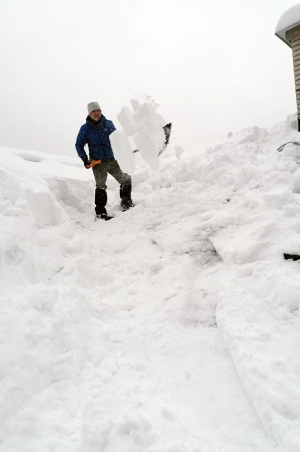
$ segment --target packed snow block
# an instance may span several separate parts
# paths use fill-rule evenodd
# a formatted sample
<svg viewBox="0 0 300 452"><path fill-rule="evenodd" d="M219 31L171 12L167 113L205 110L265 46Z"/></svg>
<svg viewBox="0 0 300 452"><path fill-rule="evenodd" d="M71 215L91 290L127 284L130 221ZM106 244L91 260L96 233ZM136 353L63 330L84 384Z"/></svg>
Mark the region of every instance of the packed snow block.
<svg viewBox="0 0 300 452"><path fill-rule="evenodd" d="M6 216L25 216L32 215L38 228L41 228L60 224L66 217L64 211L51 192L45 179L39 175L36 175L34 171L25 179L21 168L16 165L14 173L4 168L0 169L1 178L0 189L6 201L10 201L8 208L2 210L2 214ZM12 160L15 158L12 155Z"/></svg>
<svg viewBox="0 0 300 452"><path fill-rule="evenodd" d="M132 137L134 143L137 148L136 152L140 151L140 154L151 167L153 169L157 169L159 165L158 162L158 155L163 150L166 145L167 137L167 128L165 132L163 126L164 128L166 122L162 116L156 112L158 105L153 100L149 99L142 103L135 99L132 99L131 102L134 113L125 105L117 116L120 123L127 137ZM115 146L114 150L120 149L123 147L127 148L128 145L122 144L124 137L115 137ZM126 161L124 160L123 166L126 168ZM123 155L127 151L122 151Z"/></svg>
<svg viewBox="0 0 300 452"><path fill-rule="evenodd" d="M120 165L120 166L124 172L131 174L135 171L135 165L134 158L130 144L125 131L121 131L115 130L110 136L110 140L114 154Z"/></svg>
<svg viewBox="0 0 300 452"><path fill-rule="evenodd" d="M140 105L139 101L136 99L131 99L130 101L134 112L137 112Z"/></svg>
<svg viewBox="0 0 300 452"><path fill-rule="evenodd" d="M60 204L57 201L54 196L50 191L38 190L34 190L28 186L24 191L26 200L28 203L29 208L36 222L37 227L40 228L51 226L55 226L60 224L67 219L66 215Z"/></svg>
<svg viewBox="0 0 300 452"><path fill-rule="evenodd" d="M147 130L151 130L155 128L162 128L166 122L162 116L158 114L155 108L152 103L146 102L140 105L136 113L133 114L133 117L136 122L139 129Z"/></svg>
<svg viewBox="0 0 300 452"><path fill-rule="evenodd" d="M81 212L83 213L93 205L95 192L95 185L93 175L91 174L92 178L89 180L80 180L67 177L55 177L47 178L48 183L52 193L53 193L65 212L70 218L75 213ZM73 176L72 169L71 170L71 176ZM88 170L86 173L90 173Z"/></svg>
<svg viewBox="0 0 300 452"><path fill-rule="evenodd" d="M257 221L255 224L229 225L225 228L220 230L212 237L210 239L217 252L221 257L223 261L227 264L233 263L239 265L253 262L267 257L270 252L268 238L270 238L270 226L262 222ZM245 221L245 217L241 216L234 219L237 221Z"/></svg>
<svg viewBox="0 0 300 452"><path fill-rule="evenodd" d="M149 165L153 170L157 170L159 167L159 163L158 154L162 144L164 140L164 134L163 129L155 129L150 132L146 131L141 131L133 137L133 139L143 158Z"/></svg>
<svg viewBox="0 0 300 452"><path fill-rule="evenodd" d="M121 125L127 136L133 136L137 131L136 125L131 111L130 110L127 106L124 106L119 114L117 114L117 118Z"/></svg>

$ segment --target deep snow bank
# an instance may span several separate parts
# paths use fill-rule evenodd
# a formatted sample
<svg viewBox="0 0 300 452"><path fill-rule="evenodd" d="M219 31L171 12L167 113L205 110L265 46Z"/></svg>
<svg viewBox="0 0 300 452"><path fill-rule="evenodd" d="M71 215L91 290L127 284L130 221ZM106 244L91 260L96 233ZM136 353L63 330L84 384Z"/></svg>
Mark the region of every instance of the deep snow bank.
<svg viewBox="0 0 300 452"><path fill-rule="evenodd" d="M20 198L28 208L25 213L21 210L13 217L4 209L0 221L6 227L1 232L2 241L13 242L18 251L16 260L7 260L13 253L3 252L5 273L1 273L0 383L0 426L1 450L13 452L64 452L68 450L79 452L114 452L119 449L125 452L224 451L271 452L275 446L266 436L236 374L231 360L216 325L215 310L219 259L205 233L198 232L198 206L206 198L206 208L223 205L223 196L203 192L203 182L195 178L196 170L187 171L187 164L175 163L172 154L165 157L165 175L178 172L186 182L175 182L169 187L159 187L160 178L150 177L145 169L134 176L136 208L124 214L117 211L118 186L110 181L108 210L115 209L116 218L109 223L93 221L93 181L73 179L77 170L71 159L54 159L57 177L53 171L51 156L27 154L25 162L19 151L3 149L4 161L14 154L14 174L19 180L26 171L19 192L8 191L13 208ZM62 214L53 224L41 208L38 219L28 205L25 191L34 188L33 196L46 191L48 204L43 207ZM82 177L93 176L80 165Z"/></svg>
<svg viewBox="0 0 300 452"><path fill-rule="evenodd" d="M300 336L300 274L299 262L285 261L282 254L300 254L300 167L296 162L300 152L300 147L292 144L287 145L282 153L276 152L279 146L289 141L298 141L296 115L292 115L284 122L267 129L255 127L247 128L229 138L214 141L209 147L204 145L184 153L182 164L170 163L162 168L158 176L153 177L153 185L158 188L178 185L194 194L194 202L185 211L185 215L194 215L197 210L200 228L206 235L225 264L221 273L221 285L217 310L217 323L230 352L242 381L267 431L286 452L296 452L300 450L300 356L299 352ZM210 193L214 193L214 200L210 200ZM195 181L201 182L200 186L195 186ZM205 195L200 199L199 190Z"/></svg>
<svg viewBox="0 0 300 452"><path fill-rule="evenodd" d="M131 451L230 451L269 452L273 449L257 426L238 386L230 378L230 364L224 348L215 337L215 293L219 288L216 275L221 277L217 311L217 322L247 393L266 429L285 452L300 452L299 373L299 263L284 261L283 253L300 253L300 170L294 159L299 149L291 144L278 154L275 149L285 142L298 140L296 117L267 130L254 127L183 153L178 161L170 146L161 157L161 169L153 173L136 155L138 172L134 176L137 207L109 225L93 223L93 175L82 168L81 160L2 148L0 210L1 226L0 271L2 313L0 378L1 382L1 440L8 451L44 451L83 450L93 452L101 447L108 452L120 449ZM108 209L114 209L118 201L118 186L110 180ZM213 371L205 377L202 388L195 380L208 369ZM221 376L220 364L227 373Z"/></svg>
<svg viewBox="0 0 300 452"><path fill-rule="evenodd" d="M300 254L300 167L295 162L295 156L300 154L300 148L289 144L280 155L276 150L277 146L287 141L297 140L299 135L293 129L295 121L294 115L284 123L265 131L255 128L246 132L246 137L236 136L234 145L229 142L214 147L206 154L208 161L203 165L201 177L205 177L209 184L215 179L216 194L221 187L228 190L227 204L217 211L212 209L201 227L211 229L211 241L226 265L223 271L221 288L217 310L217 322L232 356L242 381L266 429L286 451L293 452L300 450L300 358L299 350L300 338L300 272L299 263L283 260L283 253Z"/></svg>

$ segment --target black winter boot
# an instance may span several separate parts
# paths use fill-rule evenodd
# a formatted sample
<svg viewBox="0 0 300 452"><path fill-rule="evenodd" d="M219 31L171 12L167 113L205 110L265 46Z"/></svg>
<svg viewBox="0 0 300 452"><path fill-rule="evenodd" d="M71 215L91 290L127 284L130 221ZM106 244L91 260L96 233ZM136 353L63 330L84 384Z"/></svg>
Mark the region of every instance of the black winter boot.
<svg viewBox="0 0 300 452"><path fill-rule="evenodd" d="M106 214L102 214L98 215L96 213L95 221L99 219L106 221L110 220L111 219L115 217L111 216L110 216Z"/></svg>
<svg viewBox="0 0 300 452"><path fill-rule="evenodd" d="M105 207L107 202L107 194L105 189L102 189L97 187L95 191L95 202L96 208L95 206L96 218L94 219L101 219L106 221L112 219L113 217L107 215L107 212Z"/></svg>
<svg viewBox="0 0 300 452"><path fill-rule="evenodd" d="M121 204L120 202L121 207L124 211L129 209L135 206L131 198L131 194L132 186L130 182L129 184L122 186L121 184L120 189Z"/></svg>

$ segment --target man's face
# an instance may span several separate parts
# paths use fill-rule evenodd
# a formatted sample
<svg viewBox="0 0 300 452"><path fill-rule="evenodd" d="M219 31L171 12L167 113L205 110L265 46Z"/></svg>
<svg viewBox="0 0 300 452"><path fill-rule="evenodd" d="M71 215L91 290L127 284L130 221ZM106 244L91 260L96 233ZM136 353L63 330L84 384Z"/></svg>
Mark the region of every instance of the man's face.
<svg viewBox="0 0 300 452"><path fill-rule="evenodd" d="M99 109L95 109L97 110L93 110L90 114L90 116L93 120L98 121L101 117L101 110Z"/></svg>

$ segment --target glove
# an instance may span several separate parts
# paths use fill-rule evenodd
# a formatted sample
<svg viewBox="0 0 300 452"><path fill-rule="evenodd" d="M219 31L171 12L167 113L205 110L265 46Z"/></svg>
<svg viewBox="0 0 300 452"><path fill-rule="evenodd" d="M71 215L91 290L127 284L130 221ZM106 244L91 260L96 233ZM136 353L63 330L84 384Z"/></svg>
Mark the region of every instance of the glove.
<svg viewBox="0 0 300 452"><path fill-rule="evenodd" d="M84 165L86 169L90 169L89 168L91 164L91 162L86 156L83 160Z"/></svg>

